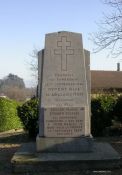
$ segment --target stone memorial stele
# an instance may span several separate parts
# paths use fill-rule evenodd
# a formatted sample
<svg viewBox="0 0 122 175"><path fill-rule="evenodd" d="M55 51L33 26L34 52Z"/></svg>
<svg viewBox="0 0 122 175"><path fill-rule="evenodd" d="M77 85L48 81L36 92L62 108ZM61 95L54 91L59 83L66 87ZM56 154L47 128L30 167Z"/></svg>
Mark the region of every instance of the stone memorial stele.
<svg viewBox="0 0 122 175"><path fill-rule="evenodd" d="M90 72L90 52L84 49L83 50L82 35L78 33L67 32L61 31L63 32L52 33L46 34L45 41L45 48L38 53L38 86L39 108L39 133L35 142L24 143L14 155L11 161L14 173L31 173L39 172L39 174L50 175L66 175L93 174L97 170L109 170L120 167L120 157L116 151L108 143L98 143L93 140L90 129L90 114L91 116L90 107L90 91L91 87Z"/></svg>
<svg viewBox="0 0 122 175"><path fill-rule="evenodd" d="M78 33L67 32L63 31L62 32L52 33L46 34L45 41L45 48L38 53L38 70L39 75L38 90L39 100L40 98L39 109L40 113L39 120L39 133L37 137L36 143L37 147L37 151L44 152L87 152L92 151L93 141L91 136L90 127L90 52L83 49L82 35Z"/></svg>

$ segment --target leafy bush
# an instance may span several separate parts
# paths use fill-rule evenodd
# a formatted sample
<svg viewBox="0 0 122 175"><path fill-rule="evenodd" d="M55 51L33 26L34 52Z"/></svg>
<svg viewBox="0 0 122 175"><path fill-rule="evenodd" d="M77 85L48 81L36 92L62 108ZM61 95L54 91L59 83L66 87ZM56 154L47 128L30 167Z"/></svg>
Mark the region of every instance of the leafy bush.
<svg viewBox="0 0 122 175"><path fill-rule="evenodd" d="M112 124L113 114L112 116L113 107L115 106L116 102L116 98L111 96L103 95L98 98L94 99L92 99L91 104L91 114L92 112L91 119L91 128L93 136L103 136L105 134L106 128L111 126Z"/></svg>
<svg viewBox="0 0 122 175"><path fill-rule="evenodd" d="M111 127L113 124L113 120L118 121L116 120L115 119L115 115L116 116L118 120L122 122L122 97L117 98L116 96L104 95L101 96L97 98L91 100L91 128L93 136L102 136L108 134L113 134L113 128L116 129L115 127ZM25 102L23 105L18 107L18 114L24 126L25 130L26 130L29 132L29 136L34 137L35 137L38 131L38 123L37 125L38 117L38 100L35 98L34 98L29 101ZM115 133L118 133L118 129L117 132ZM109 129L111 130L108 130ZM120 131L119 132L120 134Z"/></svg>
<svg viewBox="0 0 122 175"><path fill-rule="evenodd" d="M113 109L113 114L114 118L116 121L120 121L122 124L122 96L118 97L116 104Z"/></svg>
<svg viewBox="0 0 122 175"><path fill-rule="evenodd" d="M18 105L18 103L12 100L0 97L0 132L9 130L14 129L18 129L23 127L19 117L18 117L17 113L17 109L16 109Z"/></svg>
<svg viewBox="0 0 122 175"><path fill-rule="evenodd" d="M116 96L112 95L114 96L106 95L102 95L102 96L98 98L100 100L101 106L105 112L112 112L113 111L113 107L115 106L117 100L117 96L115 95Z"/></svg>
<svg viewBox="0 0 122 175"><path fill-rule="evenodd" d="M38 131L38 123L37 125L38 117L38 100L36 98L32 98L32 99L26 102L21 106L20 106L17 108L18 112L18 116L19 116L24 126L24 128L27 132L28 131L30 137L32 137L36 136L36 135Z"/></svg>

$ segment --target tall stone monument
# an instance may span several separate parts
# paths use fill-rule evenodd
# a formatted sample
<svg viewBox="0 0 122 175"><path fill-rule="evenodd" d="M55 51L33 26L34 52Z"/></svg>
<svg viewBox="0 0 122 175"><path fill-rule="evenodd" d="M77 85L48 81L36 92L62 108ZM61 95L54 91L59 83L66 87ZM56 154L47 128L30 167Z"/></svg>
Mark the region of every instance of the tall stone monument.
<svg viewBox="0 0 122 175"><path fill-rule="evenodd" d="M39 107L40 111L39 122L39 134L37 137L37 150L43 152L87 152L92 151L92 147L93 143L90 131L90 65L90 55L89 51L83 49L82 35L78 33L66 32L59 32L55 33L51 33L46 35L45 40L45 49L39 52L39 84L39 94L40 102Z"/></svg>
<svg viewBox="0 0 122 175"><path fill-rule="evenodd" d="M59 32L55 33L46 34L45 41L45 48L38 53L39 61L38 74L39 72L38 92L39 100L39 133L36 139L36 143L32 142L23 144L20 148L14 155L11 161L14 173L32 173L39 172L39 174L51 175L53 174L60 175L64 175L94 174L94 171L99 170L103 170L117 168L120 166L120 157L116 151L107 143L98 143L93 141L90 130L90 82L90 52L83 49L82 36L81 34L69 32Z"/></svg>

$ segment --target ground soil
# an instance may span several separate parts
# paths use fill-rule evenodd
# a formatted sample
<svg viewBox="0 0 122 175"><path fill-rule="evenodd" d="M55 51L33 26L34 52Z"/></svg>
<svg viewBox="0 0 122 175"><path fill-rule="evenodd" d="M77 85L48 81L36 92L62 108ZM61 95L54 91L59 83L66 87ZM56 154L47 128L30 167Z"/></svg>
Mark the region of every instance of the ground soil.
<svg viewBox="0 0 122 175"><path fill-rule="evenodd" d="M0 175L13 175L12 170L11 163L11 159L13 155L21 145L23 143L30 141L30 140L25 132L21 130L17 130L17 131L12 130L12 131L1 133L0 134Z"/></svg>
<svg viewBox="0 0 122 175"><path fill-rule="evenodd" d="M13 155L21 145L21 144L33 140L30 140L25 132L21 131L12 131L10 132L0 133L0 175L13 175L12 170L11 163L11 159ZM120 155L122 158L122 137L105 137L101 138L94 138L98 141L107 142L111 144ZM121 168L113 171L108 174L111 175L122 175L122 166ZM107 174L106 172L104 175Z"/></svg>

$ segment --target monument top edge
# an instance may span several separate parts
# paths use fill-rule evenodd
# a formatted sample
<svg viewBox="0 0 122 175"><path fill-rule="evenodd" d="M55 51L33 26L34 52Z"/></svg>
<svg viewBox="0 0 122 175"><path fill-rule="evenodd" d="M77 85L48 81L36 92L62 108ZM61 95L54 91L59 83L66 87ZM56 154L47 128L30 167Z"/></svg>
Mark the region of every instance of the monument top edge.
<svg viewBox="0 0 122 175"><path fill-rule="evenodd" d="M46 33L46 36L51 35L56 35L69 34L77 34L82 36L82 33L73 32L69 31L56 31L58 32Z"/></svg>

